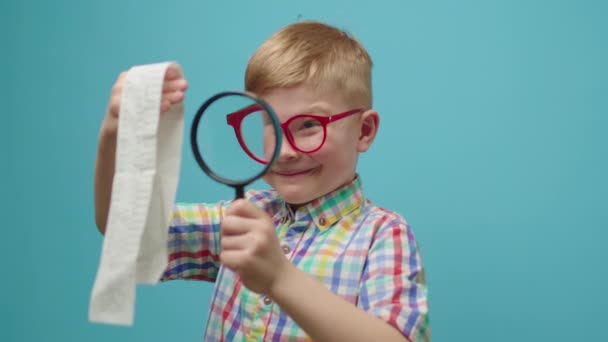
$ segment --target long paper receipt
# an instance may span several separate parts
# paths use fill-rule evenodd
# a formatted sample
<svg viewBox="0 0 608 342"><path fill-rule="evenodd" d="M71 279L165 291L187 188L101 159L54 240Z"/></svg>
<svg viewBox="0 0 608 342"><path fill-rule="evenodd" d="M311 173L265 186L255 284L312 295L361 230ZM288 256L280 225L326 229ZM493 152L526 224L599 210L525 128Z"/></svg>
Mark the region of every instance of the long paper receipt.
<svg viewBox="0 0 608 342"><path fill-rule="evenodd" d="M164 77L170 62L132 67L127 73L122 90L116 152L115 170L110 207L100 263L91 295L89 310L89 320L93 322L123 325L133 325L136 284L157 284L168 263L167 247L168 231L176 193L180 166L183 130L183 104L173 105L168 112L160 113L161 97Z"/></svg>

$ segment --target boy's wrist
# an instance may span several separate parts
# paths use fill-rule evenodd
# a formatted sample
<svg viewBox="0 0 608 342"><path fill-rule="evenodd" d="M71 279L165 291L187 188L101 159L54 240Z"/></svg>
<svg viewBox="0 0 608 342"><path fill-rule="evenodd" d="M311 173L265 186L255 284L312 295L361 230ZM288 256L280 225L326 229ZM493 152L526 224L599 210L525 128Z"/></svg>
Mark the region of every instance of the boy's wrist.
<svg viewBox="0 0 608 342"><path fill-rule="evenodd" d="M276 298L281 296L282 290L289 287L289 283L295 279L298 275L299 269L288 260L286 258L284 266L285 267L281 267L277 272L275 280L273 281L269 290L267 294L270 298L276 301Z"/></svg>

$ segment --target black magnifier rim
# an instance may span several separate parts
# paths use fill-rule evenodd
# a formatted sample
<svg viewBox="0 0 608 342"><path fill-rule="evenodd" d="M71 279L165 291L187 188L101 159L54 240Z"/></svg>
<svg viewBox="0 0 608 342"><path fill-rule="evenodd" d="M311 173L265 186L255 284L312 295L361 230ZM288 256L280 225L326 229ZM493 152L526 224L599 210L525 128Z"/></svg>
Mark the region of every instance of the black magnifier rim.
<svg viewBox="0 0 608 342"><path fill-rule="evenodd" d="M194 118L191 128L191 145L194 156L198 164L205 173L213 179L219 182L235 188L243 187L262 177L272 166L279 156L282 143L282 133L279 120L270 106L264 101L248 93L236 91L225 91L212 96L204 102L198 110ZM222 177L212 170L202 157L197 142L197 134L200 121L205 111L211 104L220 99L228 96L239 96L251 99L264 108L268 112L274 126L276 139L275 149L271 159L261 171L252 177L242 180L235 180Z"/></svg>

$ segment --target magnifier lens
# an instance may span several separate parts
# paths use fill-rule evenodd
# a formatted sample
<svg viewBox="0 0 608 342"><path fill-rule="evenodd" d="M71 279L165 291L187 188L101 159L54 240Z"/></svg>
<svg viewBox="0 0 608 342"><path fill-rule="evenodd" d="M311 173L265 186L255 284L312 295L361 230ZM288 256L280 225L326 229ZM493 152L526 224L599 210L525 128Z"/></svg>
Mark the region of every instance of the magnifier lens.
<svg viewBox="0 0 608 342"><path fill-rule="evenodd" d="M239 127L237 122L235 122L235 136L238 140L240 133L241 139L241 146L248 155L254 160L262 164L267 164L271 159L275 148L276 138L273 124L267 112L260 106L256 104L248 108L246 115L240 114L242 120ZM253 110L252 113L248 110Z"/></svg>
<svg viewBox="0 0 608 342"><path fill-rule="evenodd" d="M220 182L233 186L243 186L262 176L272 164L273 159L278 155L277 142L281 137L277 132L279 125L278 120L268 105L262 101L244 93L228 92L219 94L209 99L199 110L192 128L192 140L194 152L198 162L208 175Z"/></svg>

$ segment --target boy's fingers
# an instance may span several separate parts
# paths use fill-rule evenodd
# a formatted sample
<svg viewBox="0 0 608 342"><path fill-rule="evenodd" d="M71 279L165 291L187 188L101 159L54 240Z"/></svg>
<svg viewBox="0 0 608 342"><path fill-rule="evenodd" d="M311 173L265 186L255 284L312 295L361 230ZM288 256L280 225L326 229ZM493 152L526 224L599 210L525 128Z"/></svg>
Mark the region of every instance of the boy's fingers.
<svg viewBox="0 0 608 342"><path fill-rule="evenodd" d="M112 101L111 99L108 110L111 114L117 116L120 110L119 101Z"/></svg>
<svg viewBox="0 0 608 342"><path fill-rule="evenodd" d="M123 83L125 78L127 74L126 70L125 72L121 72L117 78L111 89L111 94L114 95L119 95L122 91Z"/></svg>
<svg viewBox="0 0 608 342"><path fill-rule="evenodd" d="M179 90L183 91L187 89L188 85L187 81L182 78L166 81L163 84L163 93L170 92L178 91Z"/></svg>
<svg viewBox="0 0 608 342"><path fill-rule="evenodd" d="M234 271L238 270L241 264L246 258L246 251L238 250L229 250L227 251L222 251L220 254L220 260L223 265Z"/></svg>
<svg viewBox="0 0 608 342"><path fill-rule="evenodd" d="M183 77L180 67L176 64L170 64L166 72L162 90L163 94L160 106L160 112L167 112L173 104L183 101L184 97L184 93L188 87L188 83ZM118 115L120 108L120 102L123 85L124 80L128 73L128 71L124 71L119 74L112 88L112 94L108 108L109 112L116 116Z"/></svg>
<svg viewBox="0 0 608 342"><path fill-rule="evenodd" d="M164 94L163 99L169 101L169 103L174 104L179 102L183 100L184 96L184 93L181 91L176 91L170 93Z"/></svg>
<svg viewBox="0 0 608 342"><path fill-rule="evenodd" d="M121 85L128 73L128 71L124 71L120 73L115 81L115 85Z"/></svg>
<svg viewBox="0 0 608 342"><path fill-rule="evenodd" d="M165 80L172 80L177 79L182 77L182 74L181 69L178 64L172 63L167 67L167 70L165 76Z"/></svg>
<svg viewBox="0 0 608 342"><path fill-rule="evenodd" d="M251 229L251 228L254 223L251 219L239 216L231 215L225 215L222 222L221 227L221 232L222 236L227 235L227 236L234 235L240 235L248 233Z"/></svg>
<svg viewBox="0 0 608 342"><path fill-rule="evenodd" d="M169 110L171 106L176 104L180 102L184 99L184 93L179 91L171 93L167 94L166 93L163 97L161 101L161 112L165 112Z"/></svg>
<svg viewBox="0 0 608 342"><path fill-rule="evenodd" d="M250 245L251 239L248 235L244 234L238 235L222 235L221 240L221 251L238 250L246 249L245 248Z"/></svg>
<svg viewBox="0 0 608 342"><path fill-rule="evenodd" d="M167 99L163 99L161 102L160 109L161 113L167 112L170 108L171 104L169 100Z"/></svg>
<svg viewBox="0 0 608 342"><path fill-rule="evenodd" d="M226 215L236 215L244 217L253 218L258 218L265 213L258 208L249 201L244 199L237 199L229 205L226 211Z"/></svg>

